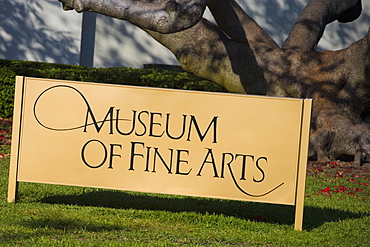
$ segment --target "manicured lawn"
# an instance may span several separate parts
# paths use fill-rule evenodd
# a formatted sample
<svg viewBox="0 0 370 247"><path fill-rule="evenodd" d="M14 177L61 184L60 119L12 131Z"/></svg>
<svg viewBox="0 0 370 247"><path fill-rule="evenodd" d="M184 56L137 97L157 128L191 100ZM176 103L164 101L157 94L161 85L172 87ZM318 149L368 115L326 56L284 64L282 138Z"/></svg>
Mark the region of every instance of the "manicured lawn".
<svg viewBox="0 0 370 247"><path fill-rule="evenodd" d="M19 190L20 194L19 201L13 205L6 202L10 153L10 122L0 118L0 246L176 246L180 245L199 246L369 246L370 238L370 168L355 169L350 167L350 163L341 162L321 163L310 162L308 167L307 178L303 232L293 231L294 215L294 208L289 206L200 198L127 192L88 188L27 183L20 183Z"/></svg>

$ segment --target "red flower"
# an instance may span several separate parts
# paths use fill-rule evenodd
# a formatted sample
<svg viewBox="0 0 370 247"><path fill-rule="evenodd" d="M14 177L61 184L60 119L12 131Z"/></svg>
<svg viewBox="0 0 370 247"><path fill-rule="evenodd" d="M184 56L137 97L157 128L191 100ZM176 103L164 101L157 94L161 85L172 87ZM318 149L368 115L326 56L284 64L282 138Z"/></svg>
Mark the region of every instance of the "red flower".
<svg viewBox="0 0 370 247"><path fill-rule="evenodd" d="M327 192L331 190L331 188L329 187L326 188L319 191L322 192Z"/></svg>
<svg viewBox="0 0 370 247"><path fill-rule="evenodd" d="M337 193L339 192L342 193L345 193L343 192L349 189L347 188L342 185L340 186L336 186L334 187L339 189L332 192Z"/></svg>

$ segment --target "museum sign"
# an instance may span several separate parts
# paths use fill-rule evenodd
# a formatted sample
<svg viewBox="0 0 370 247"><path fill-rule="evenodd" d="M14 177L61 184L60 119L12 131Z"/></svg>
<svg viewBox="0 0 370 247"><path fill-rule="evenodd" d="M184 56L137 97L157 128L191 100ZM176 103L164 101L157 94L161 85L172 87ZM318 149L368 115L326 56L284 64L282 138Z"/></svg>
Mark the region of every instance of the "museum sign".
<svg viewBox="0 0 370 247"><path fill-rule="evenodd" d="M8 202L15 202L18 182L30 182L104 188L132 191L206 197L290 205L296 206L295 229L301 229L311 107L311 100L175 90L31 78L17 76Z"/></svg>

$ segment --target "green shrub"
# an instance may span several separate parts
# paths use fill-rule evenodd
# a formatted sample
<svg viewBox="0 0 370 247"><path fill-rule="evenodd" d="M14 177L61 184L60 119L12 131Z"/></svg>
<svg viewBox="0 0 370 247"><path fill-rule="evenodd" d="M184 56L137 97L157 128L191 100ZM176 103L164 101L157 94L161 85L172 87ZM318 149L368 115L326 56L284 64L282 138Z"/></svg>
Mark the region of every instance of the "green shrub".
<svg viewBox="0 0 370 247"><path fill-rule="evenodd" d="M8 117L12 116L14 104L14 82L16 74L15 72L10 69L6 67L2 67L1 69L0 67L0 83L1 81L0 88L0 117Z"/></svg>
<svg viewBox="0 0 370 247"><path fill-rule="evenodd" d="M116 84L155 87L203 91L226 92L226 90L214 83L195 77L188 73L184 72L152 69L139 69L122 67L104 68L91 68L73 65L53 64L48 63L25 61L17 61L0 59L0 117L11 117L13 113L15 79L16 75L32 77L90 82Z"/></svg>

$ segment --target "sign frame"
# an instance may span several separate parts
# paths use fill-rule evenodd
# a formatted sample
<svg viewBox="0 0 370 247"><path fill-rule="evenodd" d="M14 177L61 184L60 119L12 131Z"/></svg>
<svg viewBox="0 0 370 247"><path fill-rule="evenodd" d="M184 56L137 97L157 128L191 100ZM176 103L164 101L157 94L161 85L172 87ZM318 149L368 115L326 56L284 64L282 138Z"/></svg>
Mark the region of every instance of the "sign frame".
<svg viewBox="0 0 370 247"><path fill-rule="evenodd" d="M27 182L27 180L18 179L21 171L20 160L22 153L21 145L22 141L22 133L24 113L25 106L27 102L25 95L27 80L34 80L47 81L61 83L74 83L87 84L80 82L72 82L57 80L41 79L18 76L16 78L16 85L14 107L12 141L8 191L8 202L12 203L16 202L19 182ZM302 231L303 221L303 216L305 192L305 187L307 163L309 139L312 104L312 99L294 99L302 102L302 107L301 109L299 135L297 138L299 139L298 150L297 170L294 187L295 194L293 203L288 205L293 205L295 208L295 214L294 229ZM192 92L198 94L226 95L234 97L230 94L212 93L202 92ZM123 86L121 87L139 88L141 87ZM163 89L166 90L184 92L179 90ZM109 83L104 86L113 87ZM66 183L63 185L76 185L73 184ZM265 98L262 96L252 96L254 97ZM218 198L223 199L224 197L212 196ZM100 187L98 186L85 186L87 187ZM124 190L126 189L115 188L114 189ZM180 193L179 195L188 195L186 194ZM40 183L50 183L41 181ZM158 89L149 89L153 91ZM34 183L39 181L30 181ZM97 84L103 86L105 84ZM162 192L154 192L158 194ZM169 193L173 195L177 193ZM279 203L283 205L287 203ZM78 186L84 186L86 185L77 185Z"/></svg>

